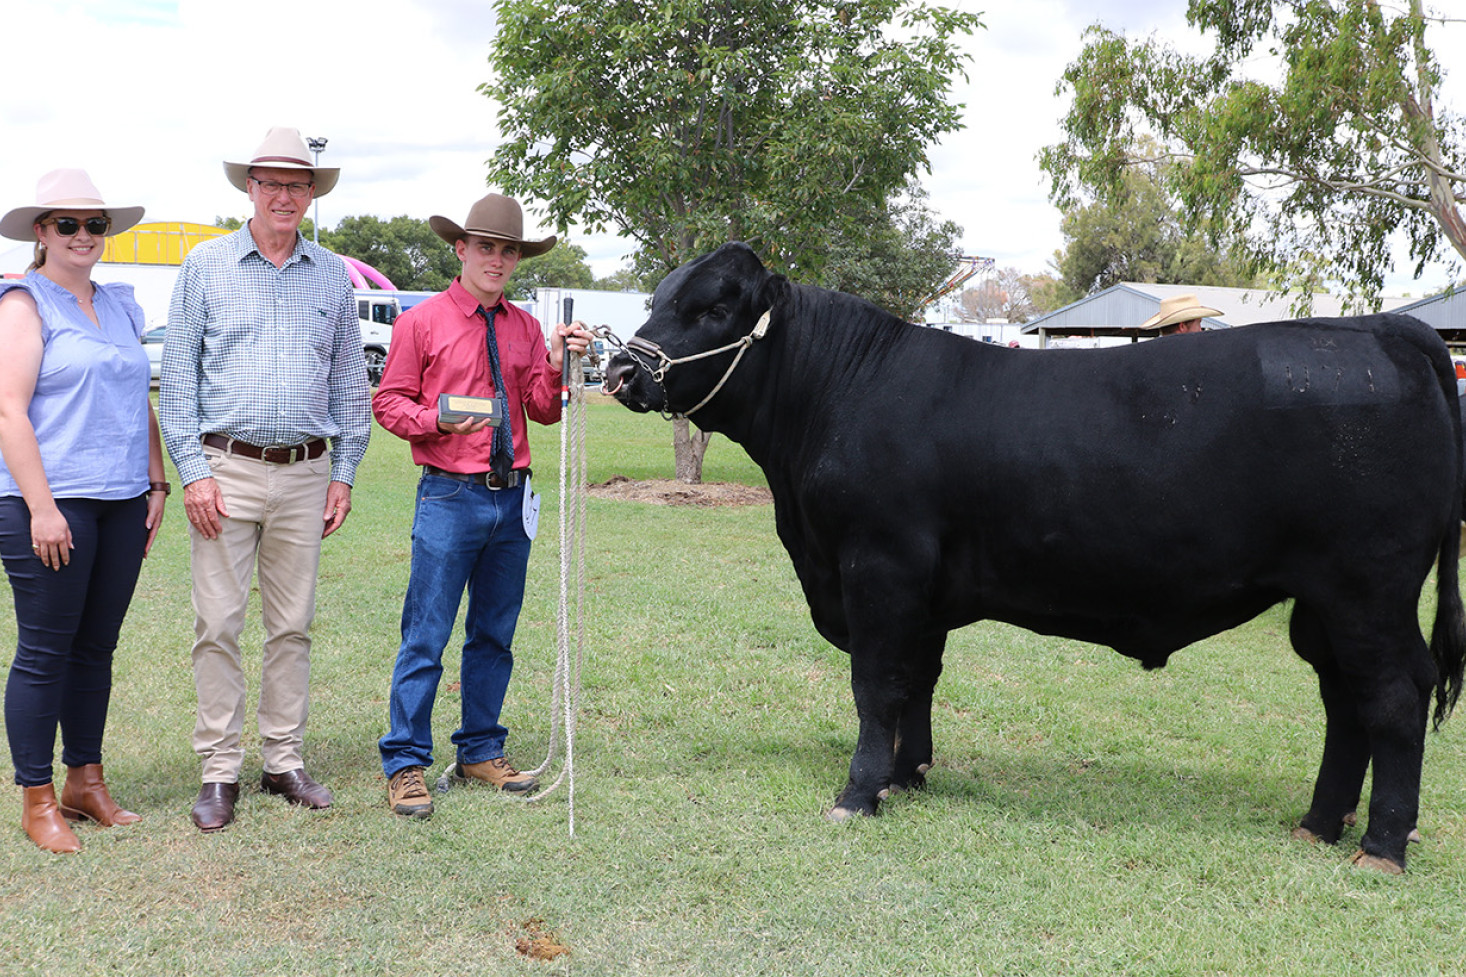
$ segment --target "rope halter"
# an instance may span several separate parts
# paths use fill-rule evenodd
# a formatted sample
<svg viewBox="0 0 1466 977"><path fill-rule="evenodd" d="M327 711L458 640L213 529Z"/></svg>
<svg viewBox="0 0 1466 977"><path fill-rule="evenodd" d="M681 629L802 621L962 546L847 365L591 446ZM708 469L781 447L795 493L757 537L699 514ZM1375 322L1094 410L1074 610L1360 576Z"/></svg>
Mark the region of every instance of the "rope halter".
<svg viewBox="0 0 1466 977"><path fill-rule="evenodd" d="M678 358L668 357L657 343L635 336L626 341L623 348L648 370L654 382L663 390L665 412L677 416L679 412L670 412L670 402L663 379L672 367L725 353L736 349L737 353L719 381L701 401L689 410L680 412L680 416L689 417L708 403L722 388L732 375L744 355L754 342L764 337L770 324L771 309L764 312L750 332L734 342L714 349ZM654 360L656 365L649 364L648 359Z"/></svg>

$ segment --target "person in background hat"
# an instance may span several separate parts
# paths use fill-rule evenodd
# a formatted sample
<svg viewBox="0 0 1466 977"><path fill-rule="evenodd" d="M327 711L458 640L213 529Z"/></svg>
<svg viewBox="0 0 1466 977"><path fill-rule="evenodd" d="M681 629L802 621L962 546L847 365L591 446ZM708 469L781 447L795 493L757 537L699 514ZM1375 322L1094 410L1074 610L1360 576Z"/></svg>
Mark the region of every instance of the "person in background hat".
<svg viewBox="0 0 1466 977"><path fill-rule="evenodd" d="M351 508L351 487L370 435L370 397L353 287L341 259L303 237L298 229L314 197L331 192L340 171L313 166L305 143L296 129L273 128L249 161L223 164L229 183L247 193L254 209L246 227L193 248L180 269L171 304L161 369L160 408L163 438L179 472L190 529L196 639L192 651L198 707L192 746L202 759L202 786L191 817L201 831L217 831L233 821L244 757L241 740L245 709L245 686L239 642L256 565L265 633L257 718L262 747L261 789L312 810L331 806L332 794L305 772L302 752L308 709L310 636L322 539L339 530Z"/></svg>
<svg viewBox="0 0 1466 977"><path fill-rule="evenodd" d="M534 788L536 779L515 769L504 756L507 731L499 719L513 664L511 645L521 607L538 502L530 487L530 455L526 417L546 425L560 420L560 379L565 349L584 355L594 337L581 326L558 324L550 333L548 354L540 322L504 299L504 288L520 260L549 252L557 239L525 240L521 207L513 198L493 193L474 203L462 227L441 215L430 218L430 227L454 248L463 270L447 290L413 307L397 319L384 371L372 408L383 428L411 443L414 462L422 466L412 532L412 556L389 702L390 729L379 742L391 810L400 815L423 818L433 813L423 771L432 764L431 712L442 671L441 661L465 588L469 595L461 669L462 724L452 737L456 750L455 778L518 793ZM439 415L441 394L495 399L502 414L497 427L485 419L452 420Z"/></svg>
<svg viewBox="0 0 1466 977"><path fill-rule="evenodd" d="M0 516L0 552L12 588L19 636L5 691L5 719L17 784L23 788L22 826L35 845L50 852L76 852L81 846L65 820L89 819L107 827L141 820L113 802L103 779L102 745L111 689L112 658L142 563L160 528L168 490L157 426L149 399L150 367L140 342L146 320L129 284L94 284L90 277L109 235L123 232L141 220L144 208L109 206L82 169L57 169L39 179L36 206L14 208L0 220L0 236L36 243L34 262L23 279L0 283ZM59 804L53 787L53 752L58 725L67 773Z"/></svg>
<svg viewBox="0 0 1466 977"><path fill-rule="evenodd" d="M1138 327L1144 330L1158 330L1161 337L1183 333L1202 332L1202 318L1221 315L1221 311L1200 305L1195 294L1184 294L1170 297L1162 301L1158 312Z"/></svg>

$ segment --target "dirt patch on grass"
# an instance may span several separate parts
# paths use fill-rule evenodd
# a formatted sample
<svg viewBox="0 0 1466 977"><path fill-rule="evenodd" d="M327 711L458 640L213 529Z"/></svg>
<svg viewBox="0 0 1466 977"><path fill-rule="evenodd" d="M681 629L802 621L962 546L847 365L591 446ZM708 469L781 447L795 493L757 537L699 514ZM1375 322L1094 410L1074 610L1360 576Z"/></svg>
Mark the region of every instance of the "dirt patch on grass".
<svg viewBox="0 0 1466 977"><path fill-rule="evenodd" d="M692 485L674 480L655 480L637 481L618 474L605 482L588 486L587 493L593 498L667 505L685 505L711 507L768 504L773 502L772 496L767 488L717 482Z"/></svg>

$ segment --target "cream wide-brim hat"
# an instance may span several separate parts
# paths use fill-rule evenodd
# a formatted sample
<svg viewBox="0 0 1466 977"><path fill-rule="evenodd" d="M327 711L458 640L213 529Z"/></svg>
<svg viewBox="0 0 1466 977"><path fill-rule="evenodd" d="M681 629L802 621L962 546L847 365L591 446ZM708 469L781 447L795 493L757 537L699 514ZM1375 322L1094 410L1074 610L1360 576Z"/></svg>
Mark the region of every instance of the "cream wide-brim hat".
<svg viewBox="0 0 1466 977"><path fill-rule="evenodd" d="M429 217L430 228L450 245L470 234L519 244L521 257L532 257L544 254L556 245L557 237L553 235L537 241L526 241L523 236L523 216L521 207L515 199L493 192L473 204L462 226L442 216Z"/></svg>
<svg viewBox="0 0 1466 977"><path fill-rule="evenodd" d="M58 210L101 210L113 221L106 236L112 236L128 230L140 221L145 209L140 206L119 207L105 202L85 170L72 168L62 168L51 171L40 178L37 185L36 205L14 208L0 219L0 236L13 240L35 242L37 238L34 229L35 222L44 214Z"/></svg>
<svg viewBox="0 0 1466 977"><path fill-rule="evenodd" d="M298 129L285 127L275 127L270 129L252 158L246 162L224 162L223 166L230 183L241 191L247 192L247 180L251 167L310 171L314 185L314 198L323 197L333 189L339 178L339 168L317 166L311 161L310 152Z"/></svg>
<svg viewBox="0 0 1466 977"><path fill-rule="evenodd" d="M1147 330L1156 329L1190 320L1218 316L1222 314L1219 310L1200 305L1195 294L1183 294L1164 299L1157 313L1138 327Z"/></svg>

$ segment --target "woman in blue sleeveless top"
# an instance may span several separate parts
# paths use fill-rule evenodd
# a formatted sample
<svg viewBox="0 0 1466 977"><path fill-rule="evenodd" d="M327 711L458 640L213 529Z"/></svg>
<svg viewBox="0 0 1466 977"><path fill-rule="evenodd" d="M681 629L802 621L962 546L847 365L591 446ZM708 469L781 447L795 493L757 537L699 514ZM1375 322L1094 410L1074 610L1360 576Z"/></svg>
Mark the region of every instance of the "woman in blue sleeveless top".
<svg viewBox="0 0 1466 977"><path fill-rule="evenodd" d="M108 827L140 820L114 803L103 781L102 742L111 687L112 657L143 559L157 534L168 489L157 426L148 395L151 369L139 340L146 321L129 285L96 285L89 278L109 235L125 231L140 220L144 208L108 206L83 170L63 169L40 178L35 206L14 208L0 220L0 236L36 243L36 259L23 279L0 282L0 552L13 592L19 639L5 688L5 720L17 784L23 788L22 826L35 845L52 852L77 852L81 846L66 820L88 819ZM58 803L53 783L53 757L58 727L67 777Z"/></svg>

